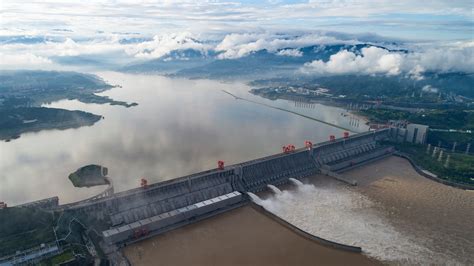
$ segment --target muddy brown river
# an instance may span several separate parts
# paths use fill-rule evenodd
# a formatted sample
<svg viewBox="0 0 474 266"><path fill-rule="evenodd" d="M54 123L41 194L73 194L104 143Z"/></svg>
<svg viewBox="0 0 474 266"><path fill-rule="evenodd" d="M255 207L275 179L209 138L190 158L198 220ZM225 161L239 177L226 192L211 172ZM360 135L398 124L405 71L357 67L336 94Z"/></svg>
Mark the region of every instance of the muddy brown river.
<svg viewBox="0 0 474 266"><path fill-rule="evenodd" d="M268 217L249 206L245 206L223 214L141 242L128 247L123 251L133 265L246 265L341 265L350 261L352 265L378 265L378 262L360 254L337 250L321 245L302 237Z"/></svg>
<svg viewBox="0 0 474 266"><path fill-rule="evenodd" d="M449 187L435 182L418 175L406 160L396 157L391 157L342 174L358 181L359 187L350 187L325 176L314 176L302 181L306 184L284 186L281 193L263 193L257 203L305 231L332 241L362 247L364 254L356 254L335 250L304 239L276 222L249 207L244 207L130 246L125 249L125 254L134 265L315 265L363 265L380 264L403 265L470 265L474 264L474 192Z"/></svg>

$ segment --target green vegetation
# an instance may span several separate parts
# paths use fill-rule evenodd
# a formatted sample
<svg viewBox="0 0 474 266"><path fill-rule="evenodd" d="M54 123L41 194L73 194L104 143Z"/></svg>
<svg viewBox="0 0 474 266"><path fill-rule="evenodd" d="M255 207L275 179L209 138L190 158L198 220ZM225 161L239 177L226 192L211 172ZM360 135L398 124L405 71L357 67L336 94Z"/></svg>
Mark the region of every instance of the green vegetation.
<svg viewBox="0 0 474 266"><path fill-rule="evenodd" d="M88 165L78 169L78 170L70 174L69 178L75 187L88 187L107 184L110 182L104 177L107 175L108 169L104 167L97 165Z"/></svg>
<svg viewBox="0 0 474 266"><path fill-rule="evenodd" d="M113 87L94 75L71 72L41 71L0 71L0 139L8 140L18 138L22 133L38 131L48 129L65 129L91 125L100 120L101 116L79 111L71 111L59 109L41 107L41 105L64 99L74 100L75 99L85 103L90 103L118 105L129 107L137 105L136 103L128 103L120 101L116 101L105 96L99 96L96 93L105 91Z"/></svg>
<svg viewBox="0 0 474 266"><path fill-rule="evenodd" d="M6 256L14 254L18 251L23 251L32 248L39 248L41 244L55 243L57 239L60 247L66 251L61 254L41 262L44 265L56 265L63 261L68 260L72 254L79 254L84 262L82 265L90 263L91 257L85 245L91 242L86 239L92 239L97 252L100 256L104 256L103 250L98 249L99 239L95 232L99 232L108 228L107 224L97 220L88 218L86 214L72 211L58 212L53 213L45 211L41 209L32 207L8 207L10 208L0 209L0 257ZM53 229L56 228L56 237ZM87 229L82 225L86 225Z"/></svg>
<svg viewBox="0 0 474 266"><path fill-rule="evenodd" d="M389 120L406 120L412 123L424 124L430 126L430 128L443 129L451 129L470 130L474 129L474 111L452 110L429 110L417 112L413 112L388 109L369 109L367 110L362 110L361 114L368 117L371 121L380 122L386 122Z"/></svg>
<svg viewBox="0 0 474 266"><path fill-rule="evenodd" d="M128 103L120 101L116 101L106 96L100 96L95 94L107 90L115 86L108 84L98 77L94 75L72 72L42 71L28 71L0 71L0 108L40 106L47 103L64 99L74 100L75 99L85 103L90 103L118 105L129 107L137 105L136 103Z"/></svg>
<svg viewBox="0 0 474 266"><path fill-rule="evenodd" d="M35 107L27 108L20 107L18 108L0 108L0 140L7 140L16 138L26 132L34 132L47 129L62 129L75 128L83 126L89 126L100 120L101 116L81 111L74 111L52 108Z"/></svg>
<svg viewBox="0 0 474 266"><path fill-rule="evenodd" d="M22 250L40 246L41 244L55 241L54 231L53 233L54 218L52 214L35 208L17 208L13 207L0 210L0 257L14 253L18 250Z"/></svg>
<svg viewBox="0 0 474 266"><path fill-rule="evenodd" d="M467 147L468 143L471 143L472 149L471 147L470 153L474 153L474 133L463 133L449 132L429 131L428 134L427 143L437 146L439 143L443 148L450 149L453 147L454 142L457 142L456 151L461 152L465 151Z"/></svg>
<svg viewBox="0 0 474 266"><path fill-rule="evenodd" d="M423 87L430 86L437 89L442 93L454 93L470 97L474 97L472 89L472 83L474 80L474 75L470 74L456 73L442 74L424 73L424 79L418 81L403 75L394 76L376 75L371 76L367 75L343 75L335 77L333 76L325 76L315 78L314 82L324 87L328 88L335 93L340 94L344 94L356 98L364 99L366 95L381 98L389 102L397 103L410 102L416 103L420 101L428 103L440 103L443 99L438 99L438 93L433 93L423 92ZM423 97L420 96L422 92Z"/></svg>
<svg viewBox="0 0 474 266"><path fill-rule="evenodd" d="M39 263L40 266L50 266L59 265L63 263L68 262L75 259L73 252L71 250L67 250L62 253L50 258L44 260Z"/></svg>
<svg viewBox="0 0 474 266"><path fill-rule="evenodd" d="M406 143L389 143L395 146L398 150L409 155L419 166L435 174L440 178L459 183L472 184L474 185L474 156L458 153L450 153L445 151L442 162L437 162L438 156L433 157L429 154L426 153L427 147L426 145L413 144L404 142ZM450 162L448 168L444 167L447 154L451 155Z"/></svg>
<svg viewBox="0 0 474 266"><path fill-rule="evenodd" d="M474 74L456 73L447 73L443 74L429 73L424 73L424 80L415 80L405 75L390 76L382 75L358 75L318 76L299 76L296 78L281 77L283 78L264 79L252 81L249 85L261 88L264 87L298 87L313 90L321 87L329 89L330 93L334 95L346 95L346 98L355 101L381 100L386 104L401 106L419 106L425 104L448 104L456 105L464 101L471 102L474 97L474 90L471 89L474 82ZM463 98L455 97L458 95L465 97ZM472 99L466 99L467 96Z"/></svg>

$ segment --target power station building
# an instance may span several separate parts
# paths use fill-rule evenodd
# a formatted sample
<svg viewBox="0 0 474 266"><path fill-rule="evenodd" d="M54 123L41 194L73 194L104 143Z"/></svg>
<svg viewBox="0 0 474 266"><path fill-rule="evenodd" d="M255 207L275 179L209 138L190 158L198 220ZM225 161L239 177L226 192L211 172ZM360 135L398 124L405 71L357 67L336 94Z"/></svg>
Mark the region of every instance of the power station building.
<svg viewBox="0 0 474 266"><path fill-rule="evenodd" d="M429 126L418 124L408 124L406 128L406 139L404 139L408 142L419 144L424 144L426 143Z"/></svg>

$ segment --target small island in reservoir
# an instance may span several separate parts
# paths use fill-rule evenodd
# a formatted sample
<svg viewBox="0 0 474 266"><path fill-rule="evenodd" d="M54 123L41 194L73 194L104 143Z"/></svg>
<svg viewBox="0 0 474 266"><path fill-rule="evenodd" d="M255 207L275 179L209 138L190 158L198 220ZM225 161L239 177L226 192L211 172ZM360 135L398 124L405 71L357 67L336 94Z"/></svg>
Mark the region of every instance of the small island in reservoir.
<svg viewBox="0 0 474 266"><path fill-rule="evenodd" d="M110 184L110 182L107 177L108 172L107 168L99 165L95 165L91 164L80 168L73 173L69 174L69 178L75 187L90 187L94 186Z"/></svg>

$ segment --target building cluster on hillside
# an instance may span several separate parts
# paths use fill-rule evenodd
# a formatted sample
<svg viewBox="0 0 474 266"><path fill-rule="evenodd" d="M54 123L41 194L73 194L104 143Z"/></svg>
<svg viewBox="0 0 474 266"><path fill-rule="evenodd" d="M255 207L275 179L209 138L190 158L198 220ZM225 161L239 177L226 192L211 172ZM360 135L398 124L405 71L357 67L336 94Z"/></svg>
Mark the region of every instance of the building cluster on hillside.
<svg viewBox="0 0 474 266"><path fill-rule="evenodd" d="M281 87L272 88L273 92L280 94L284 93L295 94L303 96L320 96L331 97L334 95L330 93L329 94L329 90L324 88L319 88L315 90L311 90L303 87L296 87L290 86L286 87L280 86Z"/></svg>

